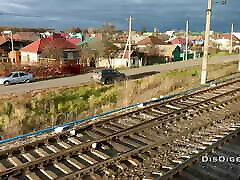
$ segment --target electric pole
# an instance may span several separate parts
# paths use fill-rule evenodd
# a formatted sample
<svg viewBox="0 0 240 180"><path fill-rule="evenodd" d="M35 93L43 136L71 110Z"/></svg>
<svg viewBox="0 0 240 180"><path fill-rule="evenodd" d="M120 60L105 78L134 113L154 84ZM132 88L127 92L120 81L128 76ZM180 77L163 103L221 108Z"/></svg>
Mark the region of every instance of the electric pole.
<svg viewBox="0 0 240 180"><path fill-rule="evenodd" d="M128 60L129 58L129 64L128 64L130 68L131 64L130 66L131 62L131 40L132 42L131 38L132 24L132 18L130 15L129 20L129 55Z"/></svg>
<svg viewBox="0 0 240 180"><path fill-rule="evenodd" d="M123 54L122 59L124 59L126 52L128 46L129 54L128 55L127 66L130 67L131 59L131 38L132 24L132 17L130 16L128 20L129 20L129 33L126 45L125 44L125 48Z"/></svg>
<svg viewBox="0 0 240 180"><path fill-rule="evenodd" d="M231 29L231 37L230 48L229 53L232 54L233 48L233 36L234 28L234 24L232 24Z"/></svg>
<svg viewBox="0 0 240 180"><path fill-rule="evenodd" d="M189 22L187 19L186 26L186 51L185 60L188 60L188 38L189 26Z"/></svg>
<svg viewBox="0 0 240 180"><path fill-rule="evenodd" d="M240 72L240 51L239 53L239 57L238 68L238 72Z"/></svg>
<svg viewBox="0 0 240 180"><path fill-rule="evenodd" d="M204 53L202 62L202 66L201 83L202 85L206 84L207 76L207 69L208 53L209 41L211 25L212 9L212 0L208 0L208 5L206 21L205 36L204 49Z"/></svg>

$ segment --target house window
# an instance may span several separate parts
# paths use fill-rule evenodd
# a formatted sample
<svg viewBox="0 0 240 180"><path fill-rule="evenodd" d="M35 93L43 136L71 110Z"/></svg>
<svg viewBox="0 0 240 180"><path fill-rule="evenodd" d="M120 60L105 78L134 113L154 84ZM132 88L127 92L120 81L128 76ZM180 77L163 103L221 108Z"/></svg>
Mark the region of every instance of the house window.
<svg viewBox="0 0 240 180"><path fill-rule="evenodd" d="M64 52L64 57L65 59L68 58L68 53L66 52Z"/></svg>
<svg viewBox="0 0 240 180"><path fill-rule="evenodd" d="M73 52L69 52L68 55L68 59L73 59Z"/></svg>

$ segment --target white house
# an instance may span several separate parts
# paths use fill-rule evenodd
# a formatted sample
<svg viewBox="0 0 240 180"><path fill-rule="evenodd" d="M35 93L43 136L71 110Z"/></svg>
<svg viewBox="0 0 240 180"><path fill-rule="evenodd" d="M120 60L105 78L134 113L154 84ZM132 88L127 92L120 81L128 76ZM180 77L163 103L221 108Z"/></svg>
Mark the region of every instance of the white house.
<svg viewBox="0 0 240 180"><path fill-rule="evenodd" d="M164 33L170 37L170 38L175 37L175 31L167 31Z"/></svg>
<svg viewBox="0 0 240 180"><path fill-rule="evenodd" d="M56 38L53 37L49 38L43 38L36 41L32 43L21 49L20 48L21 56L21 63L23 64L36 63L40 61L40 58L42 58L44 53L48 51L50 54L54 54L58 56L62 56L62 60L70 61L74 63L74 61L78 61L78 57L77 46L63 38ZM50 58L52 57L47 57Z"/></svg>
<svg viewBox="0 0 240 180"><path fill-rule="evenodd" d="M116 57L109 59L105 58L101 58L98 60L97 67L104 67L108 68L112 67L113 68L130 67L137 67L142 66L142 59L140 59L137 55L135 51L132 51L131 53L131 57L130 62L128 56L129 56L128 49L123 56L123 53L121 53Z"/></svg>

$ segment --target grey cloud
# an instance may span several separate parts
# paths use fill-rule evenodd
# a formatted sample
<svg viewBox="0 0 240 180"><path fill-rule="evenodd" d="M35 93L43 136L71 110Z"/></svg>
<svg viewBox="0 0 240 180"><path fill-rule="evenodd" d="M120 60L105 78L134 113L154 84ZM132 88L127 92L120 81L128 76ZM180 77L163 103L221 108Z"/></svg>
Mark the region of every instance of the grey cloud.
<svg viewBox="0 0 240 180"><path fill-rule="evenodd" d="M0 25L37 26L51 27L65 29L74 26L86 27L91 26L95 27L99 26L105 22L110 21L122 29L127 29L127 17L130 15L134 16L134 27L139 30L141 26L145 26L150 30L152 30L154 26L158 27L162 30L171 29L184 29L186 19L190 19L192 31L204 31L205 15L205 11L207 7L207 0L125 0L80 0L65 1L61 0L7 0L11 5L5 5L4 13L13 13L26 15L23 17L15 17L14 14L1 16L2 9L0 12ZM240 4L240 0L228 0L228 4L224 6L214 4L213 15L213 29L217 31L227 31L228 29L229 21L237 24L240 14L239 8ZM0 0L0 7L4 4L5 0Z"/></svg>

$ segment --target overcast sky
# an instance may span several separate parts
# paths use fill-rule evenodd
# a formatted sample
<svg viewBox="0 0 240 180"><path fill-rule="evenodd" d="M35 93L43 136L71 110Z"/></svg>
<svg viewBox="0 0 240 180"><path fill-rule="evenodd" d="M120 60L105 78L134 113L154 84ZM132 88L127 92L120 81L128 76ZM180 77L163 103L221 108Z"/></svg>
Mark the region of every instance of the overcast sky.
<svg viewBox="0 0 240 180"><path fill-rule="evenodd" d="M186 20L190 19L190 29L193 31L204 31L205 17L207 5L207 0L0 0L0 26L7 26L40 27L46 27L64 30L74 26L78 26L83 28L90 27L98 27L106 22L110 22L116 25L118 29L127 29L128 23L127 19L130 14L134 17L133 26L135 29L140 30L142 26L146 26L149 31L153 31L153 27L158 27L162 31L174 29L184 29ZM240 31L240 0L228 0L227 5L213 4L213 22L212 29L215 31L224 32L228 32L232 23L236 24L235 31ZM214 2L223 0L213 0L216 1Z"/></svg>

